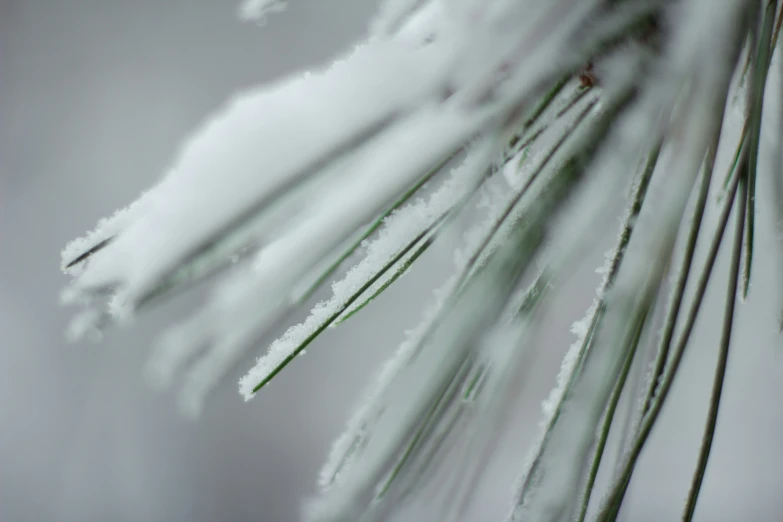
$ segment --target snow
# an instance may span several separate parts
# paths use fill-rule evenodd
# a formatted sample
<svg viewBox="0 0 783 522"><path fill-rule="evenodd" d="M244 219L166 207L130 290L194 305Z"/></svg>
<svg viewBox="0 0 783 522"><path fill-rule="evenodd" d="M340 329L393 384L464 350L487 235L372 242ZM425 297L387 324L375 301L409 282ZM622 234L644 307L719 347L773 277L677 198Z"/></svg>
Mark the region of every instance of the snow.
<svg viewBox="0 0 783 522"><path fill-rule="evenodd" d="M164 334L152 355L148 374L153 382L166 387L187 362L196 359L185 379L180 404L191 414L197 413L206 394L253 343L296 302L297 285L350 236L435 165L480 135L493 136L486 146L497 147L497 126L517 123L501 119L559 66L540 57L528 63L528 75L509 92L492 103L475 105L469 84L490 87L500 61L491 63L482 58L493 46L510 50L519 44L521 35L509 20L527 20L526 14L510 4L499 3L488 11L479 3L469 1L450 10L441 2L388 2L385 12L400 30L389 36L377 34L323 71L296 75L240 94L186 142L165 178L142 198L66 248L63 255L66 264L96 244L110 240L85 261L68 270L75 276L63 299L89 307L101 306L96 296L111 288L106 312L82 315L71 331L87 333L104 320L123 321L131 318L138 305L182 267L198 275L205 262L214 268L222 255L234 265L199 311ZM370 264L364 264L334 288L337 300L316 307L308 323L292 328L243 378L239 387L245 396L292 355L293 341L300 341L368 277ZM443 210L470 191L471 184L450 187L427 205L419 204L410 210L419 227L443 216ZM279 2L245 2L242 11L250 16L279 8ZM261 245L251 263L239 262L238 247ZM539 51L564 45L563 33L536 44ZM369 296L400 268L394 267L364 294ZM488 151L473 170L477 176L492 159ZM444 100L441 95L449 88L463 90ZM378 246L369 256L390 255ZM547 11L533 7L530 12L543 16ZM391 240L385 248L400 247Z"/></svg>
<svg viewBox="0 0 783 522"><path fill-rule="evenodd" d="M287 0L244 0L239 6L237 12L239 18L244 21L253 21L260 25L265 25L268 14L283 12L287 7Z"/></svg>
<svg viewBox="0 0 783 522"><path fill-rule="evenodd" d="M620 348L633 333L634 321L650 302L673 249L677 231L708 140L719 116L715 114L714 107L723 103L732 71L709 64L695 67L703 41L691 42L691 33L675 39L676 45L669 51L676 54L677 69L682 75L673 74L668 81L679 82L688 76L692 81L687 108L684 104L671 125L677 128L679 140L672 144L674 151L672 163L662 181L656 178L648 196L652 203L644 208L617 279L605 296L606 308L602 324L569 393L563 395L562 382L554 389L553 398L559 395L562 411L549 435L549 440L539 462L538 471L539 482L533 495L516 504L511 516L511 520L554 520L569 513L601 414L624 354ZM686 14L715 24L710 34L700 36L712 41L732 32L714 30L731 24L732 9L715 10L713 5L699 1ZM564 365L564 374L574 364L570 349ZM548 412L553 410L551 399L545 406ZM728 46L722 45L718 50L729 53ZM654 209L655 217L649 216L650 208ZM642 131L629 136L643 136ZM657 253L652 259L649 252Z"/></svg>
<svg viewBox="0 0 783 522"><path fill-rule="evenodd" d="M410 362L421 345L425 335L434 327L436 321L440 318L448 298L456 289L460 281L458 273L464 269L465 264L479 246L488 229L493 225L502 207L502 202L508 198L507 194L485 190L480 202L487 213L486 219L481 223L473 227L464 234L464 246L455 253L455 274L440 288L434 292L434 300L427 309L421 324L406 333L406 339L398 348L394 355L384 364L368 390L363 395L362 401L349 421L346 430L335 442L329 457L320 474L319 485L326 491L349 468L355 455L350 454L351 448L355 447L368 437L387 405L389 392L394 380Z"/></svg>
<svg viewBox="0 0 783 522"><path fill-rule="evenodd" d="M74 282L74 286L88 292L90 288L119 284L116 301L120 313L157 284L161 277L209 237L253 209L257 202L273 197L283 188L319 172L318 166L336 150L391 122L405 107L418 102L435 88L440 53L431 47L418 51L398 42L380 41L363 46L325 72L296 76L236 97L230 105L190 139L167 177L143 199L143 212L124 213L111 222L124 225L124 230L108 248L94 255L86 269ZM399 85L393 80L401 73L411 80Z"/></svg>
<svg viewBox="0 0 783 522"><path fill-rule="evenodd" d="M388 217L378 237L368 244L365 256L360 263L353 267L342 280L336 282L332 285L333 297L327 301L317 304L305 322L288 329L281 338L272 343L267 352L240 382L240 390L247 400L253 396L253 388L300 348L304 341L327 322L331 322L336 314L349 311L348 301L396 255L407 245L437 221L461 199L472 192L489 162L488 148L485 144L472 150L461 166L452 170L451 176L427 201L419 199L405 206ZM382 282L382 278L363 293L369 296Z"/></svg>
<svg viewBox="0 0 783 522"><path fill-rule="evenodd" d="M368 40L324 70L296 75L238 95L186 142L169 171L156 187L63 249L63 266L100 244L88 260L63 269L74 277L62 300L87 307L71 324L70 336L96 335L104 321L130 318L139 304L174 273L221 240L231 265L200 309L165 333L150 359L148 377L159 386L169 386L178 372L185 372L178 402L185 413L197 416L208 393L253 344L301 300L301 286L357 232L442 161L465 149L464 162L428 197L414 199L387 217L376 237L364 243L365 257L332 286L332 298L315 305L308 318L276 339L238 384L246 401L327 326L351 313L400 271L415 253L409 251L384 273L384 268L410 245L418 246L436 235L435 227L448 227L503 152L512 156L495 174L509 182L504 193L483 189L488 220L466 233L464 250L455 255L456 273L437 294L424 319L386 363L335 445L318 481L324 496L312 516L321 521L344 518L379 480L419 414L454 368L472 356L503 369L485 374L492 397L501 395L522 357L510 349L523 330L497 328L482 336L469 329L503 324L514 315L456 308L467 278L493 262L526 229L557 236L540 256L542 278L559 277L590 236L588 228L605 212L606 192L625 189L634 163L668 125L671 164L652 187L617 279L608 284L617 250L607 253L606 264L597 271L605 277L587 314L571 327L576 339L564 358L555 386L543 406L543 425L552 428L539 447L537 494L516 501L514 518L526 514L532 521L557 519L569 510L607 396L629 332L652 299L674 245L677 230L723 95L725 57L734 52L731 31L741 0L688 0L680 3L669 48L630 111L567 206L576 223L571 227L558 221L567 193L552 174L589 138L580 121L567 117L547 131L558 135L571 124L579 128L562 149L546 155L547 138L514 151L500 151L534 100L601 38L621 30L641 11L657 2L640 2L594 25L584 23L605 4L598 0L541 2L534 0L386 0L373 22ZM587 95L578 105L590 119L617 96L650 57L632 44L607 57L601 68L601 103ZM474 456L486 451L495 431L473 427L464 434L473 454L458 464L467 474L454 481L463 492L480 468ZM242 19L260 21L286 7L282 0L245 0L238 11ZM498 289L501 277L492 274L482 281L489 296L518 303L518 287ZM486 423L494 425L500 402L478 396ZM590 350L581 351L598 312L604 315ZM97 302L107 288L113 289L106 311ZM530 192L521 203L513 196L529 184ZM496 352L486 347L487 340L503 340ZM253 244L249 260L237 250ZM409 388L400 383L402 373L410 379ZM443 331L444 316L454 331Z"/></svg>

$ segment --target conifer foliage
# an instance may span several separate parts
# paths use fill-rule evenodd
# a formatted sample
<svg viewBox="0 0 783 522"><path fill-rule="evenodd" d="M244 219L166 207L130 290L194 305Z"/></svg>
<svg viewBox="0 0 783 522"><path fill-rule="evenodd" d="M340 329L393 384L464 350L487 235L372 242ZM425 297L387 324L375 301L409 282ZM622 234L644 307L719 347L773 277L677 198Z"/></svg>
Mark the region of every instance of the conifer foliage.
<svg viewBox="0 0 783 522"><path fill-rule="evenodd" d="M272 329L328 282L333 294L266 348L238 385L247 401L284 372L325 329L352 318L447 234L462 236L452 277L439 289L425 315L371 384L319 476L320 495L309 503L304 517L320 522L393 520L412 505L430 503L438 521L460 520L486 470L483 464L501 432L519 377L537 347L533 337L542 316L558 312L549 303L577 266L607 217L622 216L614 247L601 270L604 278L584 319L573 326L578 339L568 351L555 388L544 405L541 436L521 470L507 519L515 521L616 520L641 452L677 376L719 254L730 256L723 317L714 319L722 328L707 425L682 520L692 520L710 452L732 337L735 310L751 292L758 210L761 205L783 226L783 73L780 36L783 2L771 0L385 0L362 42L329 66L240 93L184 144L171 168L151 190L63 249L62 264L72 278L63 300L81 307L68 332L75 338L126 320L208 280L213 290L200 309L163 333L150 356L149 373L162 386L182 375L178 401L184 412L197 415L208 392ZM625 428L623 450L606 491L593 491L611 426ZM262 18L285 7L281 1L256 0L243 4L242 18ZM622 393L635 397L638 405L628 418L614 417ZM631 367L653 361L643 379L628 379ZM773 158L771 168L759 169L763 149Z"/></svg>

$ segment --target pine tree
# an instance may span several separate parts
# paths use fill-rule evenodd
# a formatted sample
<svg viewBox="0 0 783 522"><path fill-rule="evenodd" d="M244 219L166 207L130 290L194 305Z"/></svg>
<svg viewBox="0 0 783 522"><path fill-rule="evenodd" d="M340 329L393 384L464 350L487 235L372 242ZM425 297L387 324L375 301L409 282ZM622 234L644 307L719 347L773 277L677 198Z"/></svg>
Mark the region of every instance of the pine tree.
<svg viewBox="0 0 783 522"><path fill-rule="evenodd" d="M533 338L543 316L559 313L551 305L611 217L622 215L615 247L608 253L600 287L584 319L573 326L578 338L565 357L556 387L544 406L543 430L516 487L509 521L585 520L589 503L599 521L616 520L639 456L676 379L720 251L729 258L725 299L718 356L704 436L682 518L691 521L710 453L729 355L736 305L750 295L758 208L769 202L778 227L783 226L783 120L778 113L783 92L779 42L783 2L763 0L385 0L364 41L329 67L242 93L187 141L171 171L150 191L63 250L63 267L73 277L64 298L83 307L69 331L75 338L125 320L207 280L214 290L201 309L163 334L151 357L150 375L167 386L177 371L185 374L178 401L186 413L198 414L205 396L261 337L333 279L331 299L316 304L308 318L279 337L239 382L240 393L249 401L328 328L350 319L401 276L424 252L456 234L462 238L452 278L438 291L424 319L383 368L334 448L320 478L321 496L310 504L306 517L315 521L388 521L411 503L431 501L433 487L450 495L437 508L438 520L459 520L484 473L483 460L492 451L528 360L539 348ZM606 492L593 490L611 427L625 430L622 454ZM282 1L249 0L241 16L255 19L282 8ZM623 392L638 405L627 419L615 415ZM763 138L773 145L774 165L759 170ZM633 366L648 372L641 380L628 379ZM361 253L362 259L345 273L345 266ZM757 199L760 185L772 195Z"/></svg>

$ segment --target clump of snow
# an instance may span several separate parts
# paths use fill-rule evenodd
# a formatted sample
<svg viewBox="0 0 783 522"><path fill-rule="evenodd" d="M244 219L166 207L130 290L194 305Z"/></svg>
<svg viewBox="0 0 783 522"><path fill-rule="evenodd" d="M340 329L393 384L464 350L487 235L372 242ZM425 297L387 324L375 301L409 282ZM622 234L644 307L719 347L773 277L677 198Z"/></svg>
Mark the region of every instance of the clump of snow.
<svg viewBox="0 0 783 522"><path fill-rule="evenodd" d="M270 14L282 12L287 8L287 0L245 0L239 5L237 15L243 21L253 21L260 25L265 25L267 18Z"/></svg>
<svg viewBox="0 0 783 522"><path fill-rule="evenodd" d="M190 139L168 176L135 207L102 225L89 239L100 239L122 226L122 233L105 249L95 254L83 272L74 281L74 287L85 289L110 285L118 286L118 310L133 305L138 297L151 290L165 274L207 237L220 231L262 201L295 182L318 172L318 165L334 151L382 125L411 104L419 103L436 87L442 50L430 47L417 50L397 41L377 41L358 48L347 57L322 73L295 76L270 87L252 90L236 98L230 106ZM395 80L402 71L409 80L401 84ZM75 243L67 249L68 254L85 243Z"/></svg>

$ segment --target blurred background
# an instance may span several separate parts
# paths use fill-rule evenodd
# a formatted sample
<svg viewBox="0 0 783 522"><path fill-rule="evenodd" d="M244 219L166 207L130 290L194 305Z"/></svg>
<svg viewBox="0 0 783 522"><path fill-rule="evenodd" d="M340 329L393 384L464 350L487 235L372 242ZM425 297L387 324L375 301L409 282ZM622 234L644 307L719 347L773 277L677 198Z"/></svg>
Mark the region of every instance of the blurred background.
<svg viewBox="0 0 783 522"><path fill-rule="evenodd" d="M197 423L179 417L172 396L148 390L140 374L153 335L190 303L180 303L153 317L141 317L133 329L109 332L100 344L66 344L63 333L72 311L59 306L58 293L67 281L59 270L59 252L66 242L93 227L98 219L127 204L165 172L181 142L238 90L328 61L360 37L377 2L353 0L293 0L285 12L272 16L265 27L237 20L235 3L213 0L123 1L115 0L0 0L0 522L247 521L296 522L303 499L314 492L318 469L376 367L404 337L404 329L415 326L433 288L451 270L451 252L439 249L355 319L328 333L255 400L243 404L235 385L240 369L220 388ZM749 302L741 308L713 453L696 518L705 521L783 521L783 344L774 327L777 302L773 289L755 285ZM627 521L677 520L690 479L703 426L725 289L721 283L707 293L710 303L698 323L697 341L688 353L670 403L645 452L623 514ZM511 431L497 453L503 456L470 516L478 522L495 520L506 511L511 481L520 472L528 443L537 434L540 402L552 387L562 353L572 341L567 325L580 317L592 298L593 268L601 263L601 250L585 266L586 282L563 299L561 313L541 328L542 350ZM762 206L754 278L775 281L775 253L768 208ZM727 262L718 265L715 279L723 282ZM613 222L606 233L610 241L615 232Z"/></svg>

